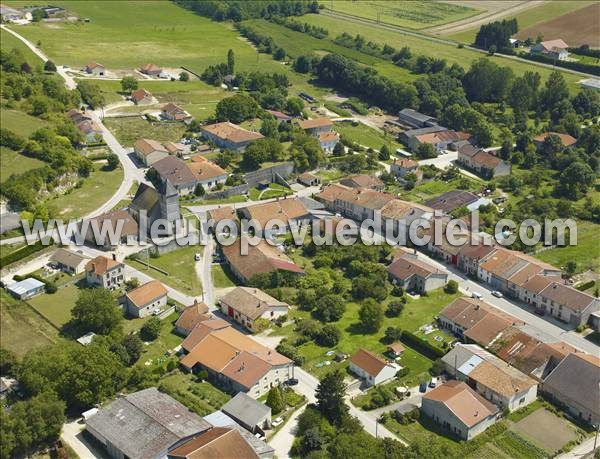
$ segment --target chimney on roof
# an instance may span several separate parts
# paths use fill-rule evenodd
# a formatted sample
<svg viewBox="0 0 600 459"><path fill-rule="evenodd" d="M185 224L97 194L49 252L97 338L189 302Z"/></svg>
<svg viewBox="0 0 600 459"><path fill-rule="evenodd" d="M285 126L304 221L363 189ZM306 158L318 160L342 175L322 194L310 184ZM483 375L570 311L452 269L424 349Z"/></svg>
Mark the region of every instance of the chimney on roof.
<svg viewBox="0 0 600 459"><path fill-rule="evenodd" d="M479 411L476 411L475 413L475 417L478 417L479 413Z"/></svg>

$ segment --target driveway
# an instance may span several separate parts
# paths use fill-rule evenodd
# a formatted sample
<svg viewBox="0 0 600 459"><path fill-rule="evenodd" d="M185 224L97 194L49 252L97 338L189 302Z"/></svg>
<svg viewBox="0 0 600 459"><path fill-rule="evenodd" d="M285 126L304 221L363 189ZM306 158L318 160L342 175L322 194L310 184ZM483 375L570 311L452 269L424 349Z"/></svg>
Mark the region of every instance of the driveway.
<svg viewBox="0 0 600 459"><path fill-rule="evenodd" d="M108 459L109 457L105 452L100 450L86 440L82 432L86 428L84 424L79 422L80 418L79 419L65 423L61 433L61 439L73 449L81 459Z"/></svg>

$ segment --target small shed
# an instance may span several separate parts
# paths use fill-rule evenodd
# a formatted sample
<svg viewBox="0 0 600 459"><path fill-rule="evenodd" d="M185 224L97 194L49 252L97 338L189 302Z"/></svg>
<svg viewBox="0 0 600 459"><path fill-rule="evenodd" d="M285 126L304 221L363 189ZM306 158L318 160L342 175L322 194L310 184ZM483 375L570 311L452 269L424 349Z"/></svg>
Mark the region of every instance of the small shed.
<svg viewBox="0 0 600 459"><path fill-rule="evenodd" d="M404 346L400 343L399 342L395 342L387 346L387 348L389 353L395 358L400 357L404 351L405 350Z"/></svg>
<svg viewBox="0 0 600 459"><path fill-rule="evenodd" d="M96 335L92 332L87 332L87 333L80 337L76 340L80 345L86 346L92 343L93 340Z"/></svg>
<svg viewBox="0 0 600 459"><path fill-rule="evenodd" d="M251 432L264 434L264 429L271 429L271 408L264 404L259 402L243 392L240 392L222 407L221 411Z"/></svg>
<svg viewBox="0 0 600 459"><path fill-rule="evenodd" d="M8 292L15 297L22 300L28 299L45 291L45 284L42 282L34 278L28 278L7 287Z"/></svg>

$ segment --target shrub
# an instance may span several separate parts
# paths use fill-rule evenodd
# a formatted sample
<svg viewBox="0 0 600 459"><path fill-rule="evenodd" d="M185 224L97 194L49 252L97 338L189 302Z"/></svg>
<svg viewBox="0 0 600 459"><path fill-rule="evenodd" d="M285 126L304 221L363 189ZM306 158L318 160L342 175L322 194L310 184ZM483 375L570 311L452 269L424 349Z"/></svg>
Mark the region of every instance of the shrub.
<svg viewBox="0 0 600 459"><path fill-rule="evenodd" d="M434 346L428 342L420 338L412 333L408 331L404 330L402 334L401 340L408 345L414 348L426 356L433 359L437 359L442 357L447 352Z"/></svg>
<svg viewBox="0 0 600 459"><path fill-rule="evenodd" d="M151 317L140 329L140 334L141 338L145 341L153 341L159 337L161 329L161 320L155 317Z"/></svg>
<svg viewBox="0 0 600 459"><path fill-rule="evenodd" d="M444 287L444 292L448 294L454 294L458 292L458 287L459 287L458 283L454 280L449 280L445 286Z"/></svg>

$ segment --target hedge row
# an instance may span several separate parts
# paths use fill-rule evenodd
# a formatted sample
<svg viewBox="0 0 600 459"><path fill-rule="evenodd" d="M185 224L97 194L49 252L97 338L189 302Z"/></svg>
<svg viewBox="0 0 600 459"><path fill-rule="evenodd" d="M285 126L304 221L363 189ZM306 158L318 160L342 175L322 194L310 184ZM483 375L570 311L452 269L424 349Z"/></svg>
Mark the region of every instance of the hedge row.
<svg viewBox="0 0 600 459"><path fill-rule="evenodd" d="M595 281L593 280L589 280L591 281L588 281L576 286L575 288L580 291L584 291L589 289L595 286Z"/></svg>
<svg viewBox="0 0 600 459"><path fill-rule="evenodd" d="M600 76L600 66L578 62L570 61L560 61L558 60L554 61L553 59L540 55L527 54L523 54L519 56L529 60L530 60L565 68L571 69L576 71L588 73L596 76Z"/></svg>
<svg viewBox="0 0 600 459"><path fill-rule="evenodd" d="M49 245L44 245L40 240L34 244L26 246L20 249L5 256L0 258L0 269L8 265L16 262L30 255L40 251Z"/></svg>
<svg viewBox="0 0 600 459"><path fill-rule="evenodd" d="M405 330L403 330L401 338L403 342L427 357L433 360L443 357L447 352L433 345L410 332Z"/></svg>

